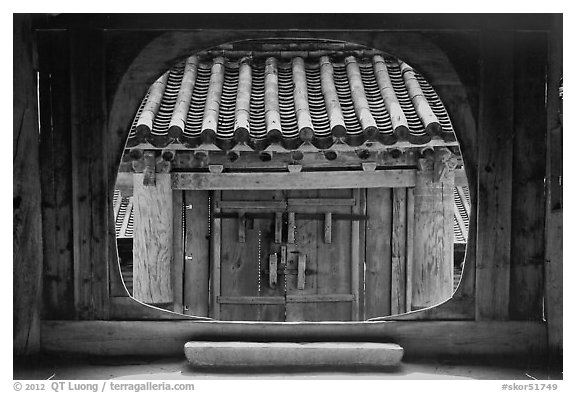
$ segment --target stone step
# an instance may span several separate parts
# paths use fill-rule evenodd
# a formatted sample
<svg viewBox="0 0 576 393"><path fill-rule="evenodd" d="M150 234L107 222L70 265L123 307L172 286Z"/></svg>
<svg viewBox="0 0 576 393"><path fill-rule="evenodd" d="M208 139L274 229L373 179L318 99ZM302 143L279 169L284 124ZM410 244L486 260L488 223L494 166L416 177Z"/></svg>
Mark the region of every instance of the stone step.
<svg viewBox="0 0 576 393"><path fill-rule="evenodd" d="M399 365L403 355L403 348L397 344L387 343L359 342L318 342L296 343L274 342L226 342L192 341L185 344L185 354L192 367L285 367L289 366L304 367L370 367L393 366Z"/></svg>

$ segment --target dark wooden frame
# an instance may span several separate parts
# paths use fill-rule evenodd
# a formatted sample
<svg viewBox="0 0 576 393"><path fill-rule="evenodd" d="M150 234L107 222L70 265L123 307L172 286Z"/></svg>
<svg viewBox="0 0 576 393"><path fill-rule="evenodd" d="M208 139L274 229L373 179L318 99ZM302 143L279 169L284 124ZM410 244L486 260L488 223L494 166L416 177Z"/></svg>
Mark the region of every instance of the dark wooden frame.
<svg viewBox="0 0 576 393"><path fill-rule="evenodd" d="M558 78L559 48L547 60L548 41L562 35L560 29L547 36L555 25L561 24L561 16L534 23L529 17L514 23L518 31L498 19L489 26L490 16L484 16L469 28L457 24L448 31L405 32L400 30L380 30L372 24L368 32L366 26L346 27L353 30L274 30L274 36L315 37L348 40L390 52L411 64L434 86L449 112L461 144L473 205L486 214L471 217L469 241L463 278L454 296L440 306L393 317L397 320L428 320L433 329L419 329L412 323L420 334L406 338L391 324L382 323L382 329L372 335L392 339L404 337L408 348L419 340L429 340L449 328L453 333L463 322L440 322L448 320L470 320L470 339L485 337L478 331L489 319L491 329L514 342L518 329L526 334L522 341L533 343L523 349L520 341L508 347L509 353L545 352L546 333L540 329L541 310L536 307L543 291L544 245L525 248L529 238L544 239L544 231L536 223L543 222L546 211L536 195L543 195L543 175L537 170L545 165L546 151L528 151L528 146L544 141L546 112L539 95L546 76L543 70L548 62ZM131 303L124 298L110 296L107 278L118 281L118 275L111 207L112 190L130 122L147 88L160 73L191 52L228 41L269 36L270 30L217 30L189 31L102 30L103 25L85 29L63 19L39 32L39 42L50 35L42 45L54 44L58 53L70 56L70 64L58 64L55 54L40 53L41 84L47 69L50 74L53 127L43 130L42 147L55 156L70 157L72 173L42 157L43 173L54 176L72 191L72 202L43 206L44 234L48 236L56 225L50 214L60 217L72 214L74 226L58 230L63 235L44 245L44 272L74 273L74 281L66 279L56 293L50 293L51 305L45 308L41 330L43 350L75 350L66 346L58 347L64 334L75 336L74 342L104 342L95 329L88 336L80 334L87 323L96 329L98 319L159 319L184 317ZM448 335L431 352L441 353L441 345L454 345L452 353L503 353L491 345L487 350ZM165 341L180 342L185 338L203 336L193 328L199 324L220 324L215 322L177 322L190 327L190 333L165 337ZM165 329L163 322L149 322L140 332L144 340ZM521 196L508 186L515 179L536 200L518 204ZM537 54L533 73L524 72L518 59L526 58L531 49ZM360 339L370 337L364 327L349 325L344 336ZM509 290L527 281L528 301ZM241 336L242 331L223 323L220 331ZM125 322L107 322L106 327L121 333ZM122 348L121 353L138 353L138 344ZM50 319L83 319L87 322L49 322ZM133 43L134 51L118 49L126 42ZM422 26L435 26L430 17L423 17ZM74 292L74 303L61 299ZM44 284L57 278L44 274ZM73 250L60 258L56 257L61 250ZM533 231L531 236L515 236L524 231ZM256 327L245 325L246 336ZM63 24L67 30L51 30ZM43 194L44 202L55 194ZM53 284L44 286L48 292L54 289ZM531 217L528 225L521 221L527 216ZM75 351L89 351L79 345ZM546 290L558 288L547 283Z"/></svg>

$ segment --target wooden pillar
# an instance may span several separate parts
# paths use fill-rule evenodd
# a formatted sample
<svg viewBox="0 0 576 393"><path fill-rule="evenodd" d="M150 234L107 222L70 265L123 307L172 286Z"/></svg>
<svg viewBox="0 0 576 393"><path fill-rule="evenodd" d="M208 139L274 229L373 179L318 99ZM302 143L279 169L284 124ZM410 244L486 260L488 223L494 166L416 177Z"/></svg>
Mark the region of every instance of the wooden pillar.
<svg viewBox="0 0 576 393"><path fill-rule="evenodd" d="M547 322L549 351L552 362L561 362L563 353L563 235L562 158L562 102L559 96L559 86L562 75L562 15L558 14L553 17L553 27L549 38L548 97L548 122L546 179L547 177L546 202L546 254L545 309Z"/></svg>
<svg viewBox="0 0 576 393"><path fill-rule="evenodd" d="M486 31L481 32L481 70L478 147L477 243L476 254L476 320L505 320L509 318L510 261L511 237L512 173L513 136L514 132L513 111L513 35L510 31Z"/></svg>
<svg viewBox="0 0 576 393"><path fill-rule="evenodd" d="M133 272L134 297L145 303L156 304L169 303L174 301L171 276L171 263L173 255L173 217L172 194L170 174L157 172L155 185L144 185L144 174L136 173L134 177L134 190L133 203L134 207Z"/></svg>
<svg viewBox="0 0 576 393"><path fill-rule="evenodd" d="M391 311L391 252L390 241L392 234L392 188L368 188L367 193L366 207L367 211L366 234L366 253L365 258L366 262L365 279L365 303L364 307L366 319L390 315Z"/></svg>
<svg viewBox="0 0 576 393"><path fill-rule="evenodd" d="M15 356L24 356L36 354L40 351L40 315L42 264L42 232L41 209L40 172L38 154L39 137L36 86L36 78L33 62L33 42L30 16L25 14L15 14L13 27L14 35L14 65L13 146L13 301L13 351Z"/></svg>
<svg viewBox="0 0 576 393"><path fill-rule="evenodd" d="M77 317L81 319L108 319L109 291L108 260L110 256L109 244L113 218L110 206L112 192L109 179L106 142L107 133L106 120L104 45L103 31L79 29L70 31L71 81L72 149L72 181L74 265L74 294Z"/></svg>
<svg viewBox="0 0 576 393"><path fill-rule="evenodd" d="M72 203L71 121L70 114L70 75L69 36L67 31L38 31L38 50L40 72L39 76L40 112L40 162L42 197L44 273L43 284L43 301L42 319L73 319L75 315L74 306L74 299Z"/></svg>
<svg viewBox="0 0 576 393"><path fill-rule="evenodd" d="M544 266L545 188L544 181L546 170L546 112L545 107L547 44L547 34L542 32L515 32L514 37L514 126L512 206L510 289L510 319L522 320L529 319L538 320L542 318L542 301L544 289Z"/></svg>
<svg viewBox="0 0 576 393"><path fill-rule="evenodd" d="M417 173L413 197L414 209L414 228L411 283L412 287L412 310L435 305L449 298L453 291L453 204L453 171L442 181L435 181L434 170L426 169Z"/></svg>

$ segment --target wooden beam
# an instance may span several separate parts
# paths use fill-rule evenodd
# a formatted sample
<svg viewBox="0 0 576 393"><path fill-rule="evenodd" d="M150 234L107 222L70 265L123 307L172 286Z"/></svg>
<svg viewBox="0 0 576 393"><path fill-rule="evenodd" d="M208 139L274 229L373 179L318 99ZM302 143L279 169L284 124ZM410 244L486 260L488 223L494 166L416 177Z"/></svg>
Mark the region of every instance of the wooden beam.
<svg viewBox="0 0 576 393"><path fill-rule="evenodd" d="M217 300L219 304L247 304L254 305L269 304L285 304L285 298L280 296L225 296L219 296Z"/></svg>
<svg viewBox="0 0 576 393"><path fill-rule="evenodd" d="M13 112L14 118L13 127L13 199L14 203L13 216L13 329L13 351L15 356L29 356L38 354L40 350L40 312L42 300L42 265L43 261L42 246L41 193L38 140L39 136L37 104L37 91L36 76L33 63L34 53L33 33L31 23L31 16L26 14L15 14L13 27L14 39L14 101Z"/></svg>
<svg viewBox="0 0 576 393"><path fill-rule="evenodd" d="M205 190L255 190L278 189L329 189L352 188L399 187L413 187L415 183L415 170L409 169L389 170L369 172L361 171L333 171L328 174L324 172L276 173L172 173L172 189Z"/></svg>
<svg viewBox="0 0 576 393"><path fill-rule="evenodd" d="M513 139L514 132L513 115L513 70L513 34L508 31L482 31L481 38L482 67L481 72L480 105L478 140L478 182L476 272L476 319L481 320L506 320L509 316L511 225Z"/></svg>
<svg viewBox="0 0 576 393"><path fill-rule="evenodd" d="M183 345L193 337L209 340L231 341L239 339L261 341L325 341L327 336L332 341L380 341L385 338L403 347L408 357L449 355L456 356L507 356L541 356L546 353L546 325L540 321L518 322L510 321L506 322L492 321L479 322L465 321L402 322L398 321L342 323L326 322L320 324L311 322L284 324L278 323L199 321L43 321L41 329L41 350L47 353L59 353L118 356L122 355L181 356Z"/></svg>
<svg viewBox="0 0 576 393"><path fill-rule="evenodd" d="M351 294L332 294L328 295L286 295L286 302L297 303L310 303L333 302L352 302L355 300L355 296Z"/></svg>

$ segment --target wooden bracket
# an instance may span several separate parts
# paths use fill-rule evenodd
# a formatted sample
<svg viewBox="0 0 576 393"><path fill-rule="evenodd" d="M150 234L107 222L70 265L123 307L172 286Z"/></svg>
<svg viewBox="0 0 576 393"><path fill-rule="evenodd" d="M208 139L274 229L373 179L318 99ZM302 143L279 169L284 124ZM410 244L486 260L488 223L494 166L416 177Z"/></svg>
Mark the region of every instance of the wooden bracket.
<svg viewBox="0 0 576 393"><path fill-rule="evenodd" d="M331 212L327 212L326 214L325 212L324 227L324 239L325 243L329 244L332 243L332 214Z"/></svg>
<svg viewBox="0 0 576 393"><path fill-rule="evenodd" d="M277 275L278 267L277 254L270 254L269 257L269 284L270 288L275 289L277 285Z"/></svg>
<svg viewBox="0 0 576 393"><path fill-rule="evenodd" d="M458 160L449 150L445 149L441 149L435 158L434 163L434 173L433 180L435 183L448 181L450 179L450 175L454 172L458 164Z"/></svg>
<svg viewBox="0 0 576 393"><path fill-rule="evenodd" d="M288 234L287 241L290 245L295 243L295 226L296 228L295 221L295 212L288 212Z"/></svg>
<svg viewBox="0 0 576 393"><path fill-rule="evenodd" d="M210 164L209 166L208 164L208 168L211 173L222 173L225 166L221 165Z"/></svg>
<svg viewBox="0 0 576 393"><path fill-rule="evenodd" d="M281 243L282 241L282 213L280 212L276 212L275 215L275 243Z"/></svg>
<svg viewBox="0 0 576 393"><path fill-rule="evenodd" d="M362 167L363 171L369 171L371 172L376 170L377 164L376 162L364 162L366 163L362 163Z"/></svg>
<svg viewBox="0 0 576 393"><path fill-rule="evenodd" d="M298 257L298 270L297 283L297 287L300 291L301 290L305 289L305 282L306 260L306 255L304 254L299 254Z"/></svg>

